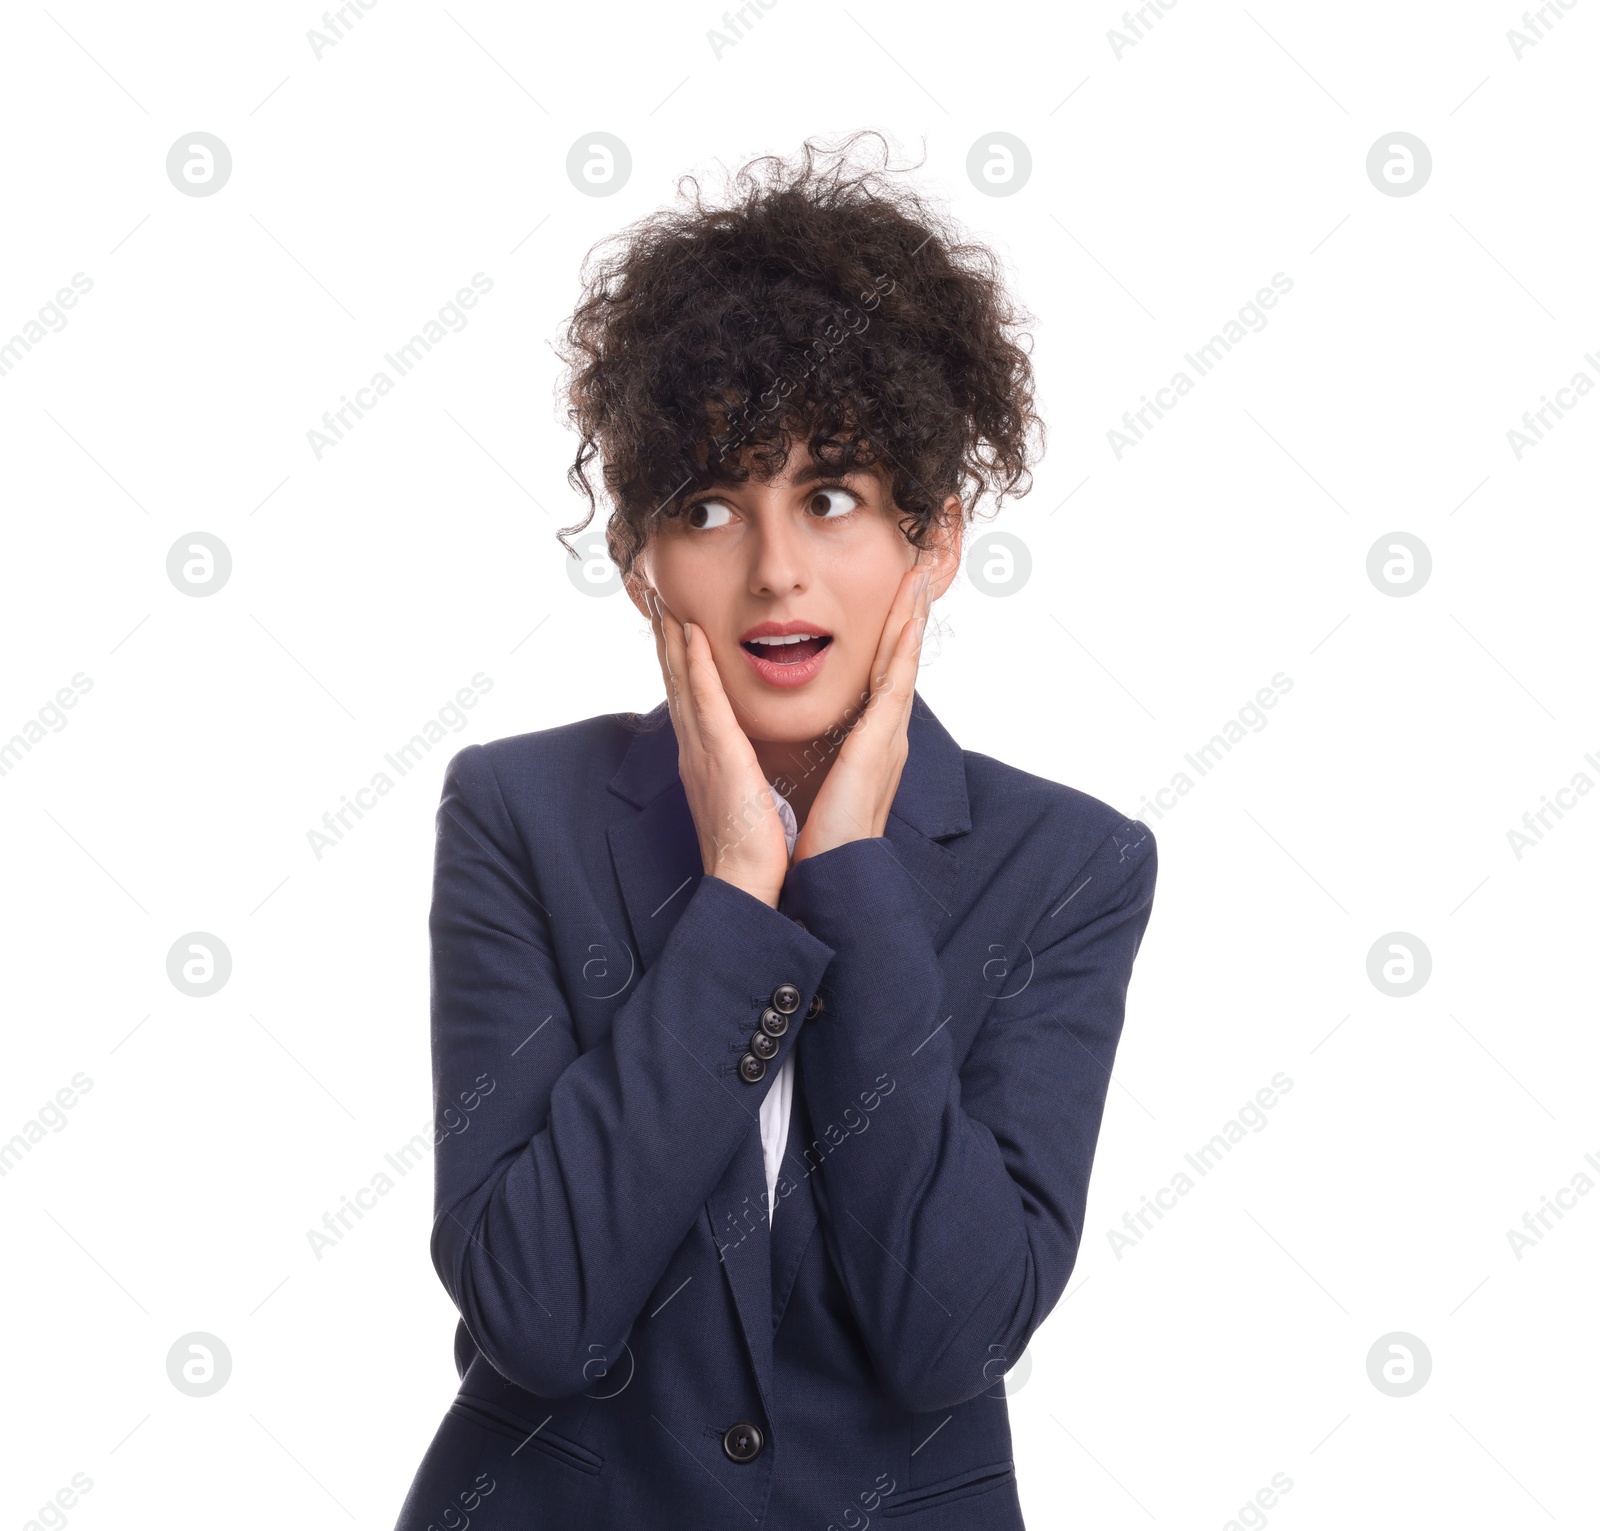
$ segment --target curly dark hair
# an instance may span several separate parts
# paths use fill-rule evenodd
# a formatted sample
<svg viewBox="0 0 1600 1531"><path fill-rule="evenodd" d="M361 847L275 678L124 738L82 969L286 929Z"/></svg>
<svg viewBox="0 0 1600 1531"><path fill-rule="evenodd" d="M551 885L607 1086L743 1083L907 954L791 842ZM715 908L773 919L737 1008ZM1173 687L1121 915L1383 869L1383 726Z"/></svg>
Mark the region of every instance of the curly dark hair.
<svg viewBox="0 0 1600 1531"><path fill-rule="evenodd" d="M583 264L583 294L560 344L567 417L582 439L567 479L589 502L585 518L556 534L574 557L568 536L587 527L597 506L588 466L598 455L612 506L606 537L611 558L627 576L658 517L680 514L683 500L713 484L774 477L799 439L834 473L871 469L886 475L907 541L924 548L952 493L972 515L981 497L1027 494L1034 438L1042 451L1045 430L1034 408L1028 315L1009 299L994 252L962 235L924 196L891 178L887 140L866 131L830 148L808 139L792 161L771 154L752 160L731 178L725 205L708 206L693 175L679 179L679 207L659 210L592 249ZM883 168L858 167L852 156L862 138L881 145Z"/></svg>

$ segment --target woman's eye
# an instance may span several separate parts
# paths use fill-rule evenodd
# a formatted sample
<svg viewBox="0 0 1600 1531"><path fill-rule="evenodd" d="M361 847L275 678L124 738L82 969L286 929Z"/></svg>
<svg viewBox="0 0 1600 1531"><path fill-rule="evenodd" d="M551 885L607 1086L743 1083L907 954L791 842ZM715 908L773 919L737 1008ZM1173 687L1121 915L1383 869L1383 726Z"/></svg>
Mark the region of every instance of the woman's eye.
<svg viewBox="0 0 1600 1531"><path fill-rule="evenodd" d="M856 509L860 502L854 494L844 488L835 488L818 489L808 502L808 510L819 519L841 519Z"/></svg>
<svg viewBox="0 0 1600 1531"><path fill-rule="evenodd" d="M686 524L698 529L707 529L727 525L731 517L731 512L725 503L713 500L703 500L690 507L685 514Z"/></svg>

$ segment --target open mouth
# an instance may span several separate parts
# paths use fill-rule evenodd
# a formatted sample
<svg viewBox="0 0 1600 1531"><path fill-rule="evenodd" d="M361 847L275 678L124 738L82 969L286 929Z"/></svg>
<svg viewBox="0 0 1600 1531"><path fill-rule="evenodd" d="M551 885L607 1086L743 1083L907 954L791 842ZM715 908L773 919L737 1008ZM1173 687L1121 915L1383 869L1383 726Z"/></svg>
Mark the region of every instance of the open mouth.
<svg viewBox="0 0 1600 1531"><path fill-rule="evenodd" d="M741 646L754 657L779 665L792 665L806 662L820 654L833 640L830 634L811 634L782 637L766 637L742 641Z"/></svg>
<svg viewBox="0 0 1600 1531"><path fill-rule="evenodd" d="M819 673L833 641L833 634L797 618L786 623L764 622L746 631L739 642L757 676L770 685L788 688L802 686Z"/></svg>

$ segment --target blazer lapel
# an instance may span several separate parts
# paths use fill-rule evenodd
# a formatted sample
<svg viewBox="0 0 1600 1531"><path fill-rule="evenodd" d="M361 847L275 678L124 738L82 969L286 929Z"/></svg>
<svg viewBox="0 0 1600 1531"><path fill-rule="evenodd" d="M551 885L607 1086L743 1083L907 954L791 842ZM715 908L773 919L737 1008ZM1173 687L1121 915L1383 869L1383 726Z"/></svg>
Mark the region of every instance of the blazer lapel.
<svg viewBox="0 0 1600 1531"><path fill-rule="evenodd" d="M803 1256L814 1233L819 1216L810 1171L813 1167L803 1155L813 1140L812 1122L805 1103L799 1048L790 1052L795 1074L788 1139L778 1181L778 1213L771 1229L772 1330L777 1330L787 1306Z"/></svg>
<svg viewBox="0 0 1600 1531"><path fill-rule="evenodd" d="M940 841L967 833L971 826L963 753L921 697L915 692L907 730L908 754L886 824L884 837L878 842L884 854L892 856L912 881L929 936L936 941L947 922L959 872L959 857Z"/></svg>
<svg viewBox="0 0 1600 1531"><path fill-rule="evenodd" d="M607 835L629 922L645 969L657 961L672 929L704 875L696 832L681 785L674 785L632 819L612 824Z"/></svg>
<svg viewBox="0 0 1600 1531"><path fill-rule="evenodd" d="M916 887L916 894L929 936L936 941L949 913L960 864L953 852L928 837L898 816L897 810L891 809L882 843L886 854L892 855Z"/></svg>
<svg viewBox="0 0 1600 1531"><path fill-rule="evenodd" d="M913 881L929 935L937 941L943 926L947 926L960 864L954 852L939 841L966 834L971 827L963 752L918 693L914 693L908 726L908 755L886 826L883 844Z"/></svg>
<svg viewBox="0 0 1600 1531"><path fill-rule="evenodd" d="M671 930L704 875L697 833L677 771L677 742L663 703L641 720L621 765L608 784L610 790L641 810L635 817L621 819L609 827L608 838L613 865L643 968L656 962Z"/></svg>
<svg viewBox="0 0 1600 1531"><path fill-rule="evenodd" d="M753 1119L747 1136L706 1204L706 1212L770 1419L774 1411L772 1395L772 1241L764 1199L766 1191L765 1168L758 1119Z"/></svg>

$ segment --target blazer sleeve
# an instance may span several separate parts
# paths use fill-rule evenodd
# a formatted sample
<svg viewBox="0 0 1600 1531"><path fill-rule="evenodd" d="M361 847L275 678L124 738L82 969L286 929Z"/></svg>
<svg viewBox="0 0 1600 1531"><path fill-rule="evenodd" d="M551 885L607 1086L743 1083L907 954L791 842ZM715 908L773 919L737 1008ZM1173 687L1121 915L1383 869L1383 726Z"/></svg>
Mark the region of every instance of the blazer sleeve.
<svg viewBox="0 0 1600 1531"><path fill-rule="evenodd" d="M1033 955L1032 977L1018 993L994 1001L964 1059L955 1058L940 967L908 877L883 838L849 842L792 868L784 905L836 951L825 985L827 1009L802 1035L800 1079L815 1124L867 1122L818 1165L827 1241L881 1382L902 1406L920 1412L945 1409L991 1388L1016 1361L1063 1291L1079 1250L1090 1171L1123 1017L1131 969L1151 912L1157 865L1153 836L1142 824L1114 832L1050 894L1025 936ZM857 1098L876 1108L865 1118Z"/></svg>
<svg viewBox="0 0 1600 1531"><path fill-rule="evenodd" d="M499 1373L536 1395L562 1398L589 1389L620 1355L628 1332L753 1122L783 1056L773 1059L765 1082L749 1086L730 1070L774 987L792 982L809 1000L831 958L831 948L778 911L722 879L705 876L687 901L660 955L615 1014L607 1040L581 1052L562 984L548 910L566 893L551 869L533 866L504 802L488 751L475 744L454 755L447 768L438 816L431 935L431 1027L436 1127L433 1263L474 1341Z"/></svg>

